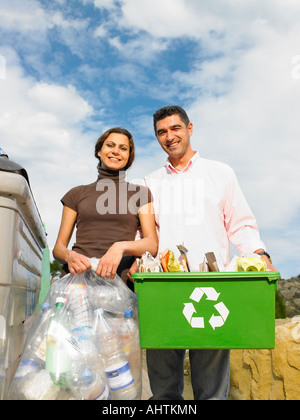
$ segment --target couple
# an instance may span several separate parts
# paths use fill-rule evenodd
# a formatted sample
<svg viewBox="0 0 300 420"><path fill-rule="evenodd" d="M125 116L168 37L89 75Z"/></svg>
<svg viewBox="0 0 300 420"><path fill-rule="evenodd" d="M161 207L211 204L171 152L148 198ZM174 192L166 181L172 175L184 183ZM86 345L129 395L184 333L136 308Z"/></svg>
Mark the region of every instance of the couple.
<svg viewBox="0 0 300 420"><path fill-rule="evenodd" d="M275 270L259 234L256 221L241 191L235 175L231 168L221 163L204 159L192 148L190 139L193 133L193 126L184 110L176 105L159 109L154 115L154 130L159 143L168 156L166 165L145 178L145 186L136 187L125 181L125 171L132 165L134 158L134 143L131 135L127 130L119 128L109 130L96 142L95 155L99 160L99 178L93 185L75 187L62 198L63 210L61 226L53 253L55 258L65 262L64 272L81 273L90 269L89 257L101 258L97 270L98 276L114 278L117 273L125 282L135 259L148 251L154 256L168 248L176 252L178 244L184 244L189 251L189 262L191 270L197 272L206 252L214 252L221 271L230 261L229 240L239 249L240 253L255 252L265 259L268 269ZM229 390L230 350L189 350L193 390L195 400L216 399L227 399ZM154 400L182 400L183 386L183 371L185 350L147 350L148 373ZM110 198L107 192L112 182L116 185L114 193L116 211L100 214L98 203ZM199 187L201 192L198 202L198 219L191 215L176 211L176 207L199 196ZM71 251L67 248L75 226L77 227L76 242ZM142 230L142 239L135 240L138 228Z"/></svg>

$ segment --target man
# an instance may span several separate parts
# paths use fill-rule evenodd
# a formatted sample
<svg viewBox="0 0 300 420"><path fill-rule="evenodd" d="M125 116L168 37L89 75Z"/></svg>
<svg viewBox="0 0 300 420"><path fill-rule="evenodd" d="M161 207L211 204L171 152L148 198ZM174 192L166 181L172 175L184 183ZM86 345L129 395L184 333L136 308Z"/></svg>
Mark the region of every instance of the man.
<svg viewBox="0 0 300 420"><path fill-rule="evenodd" d="M190 139L193 133L193 126L184 110L176 105L159 109L154 115L154 124L155 134L162 148L169 155L166 165L145 178L145 182L154 196L154 206L159 237L159 251L161 252L168 248L172 250L178 259L180 255L176 245L184 245L188 250L188 259L190 271L199 271L199 264L204 260L206 252L214 252L221 272L230 263L230 249L229 240L238 248L241 254L257 252L265 260L269 269L274 270L264 244L260 238L255 219L242 193L233 170L225 164L201 158L198 152L193 151ZM227 399L229 390L230 364L230 350L189 350L192 384L195 399ZM147 350L148 374L153 395L152 399L167 400L183 399L184 369L185 350Z"/></svg>

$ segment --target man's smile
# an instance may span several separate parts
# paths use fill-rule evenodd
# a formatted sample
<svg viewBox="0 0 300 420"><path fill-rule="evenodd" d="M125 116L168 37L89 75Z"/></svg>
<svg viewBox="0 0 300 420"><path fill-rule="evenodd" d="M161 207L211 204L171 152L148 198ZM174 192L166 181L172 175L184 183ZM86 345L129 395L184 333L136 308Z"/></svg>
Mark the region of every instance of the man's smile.
<svg viewBox="0 0 300 420"><path fill-rule="evenodd" d="M182 140L177 140L175 141L170 144L166 144L166 146L169 150L170 149L176 148L176 147L181 141Z"/></svg>

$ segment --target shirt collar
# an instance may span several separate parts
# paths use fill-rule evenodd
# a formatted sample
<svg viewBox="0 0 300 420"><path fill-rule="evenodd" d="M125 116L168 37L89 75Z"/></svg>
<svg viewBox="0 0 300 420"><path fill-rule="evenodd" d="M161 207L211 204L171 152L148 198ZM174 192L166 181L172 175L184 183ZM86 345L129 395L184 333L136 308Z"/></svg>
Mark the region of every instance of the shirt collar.
<svg viewBox="0 0 300 420"><path fill-rule="evenodd" d="M167 169L173 174L179 174L187 172L191 169L194 164L199 157L199 153L197 151L192 158L191 158L186 166L186 167L181 170L178 170L173 166L168 157L166 164Z"/></svg>

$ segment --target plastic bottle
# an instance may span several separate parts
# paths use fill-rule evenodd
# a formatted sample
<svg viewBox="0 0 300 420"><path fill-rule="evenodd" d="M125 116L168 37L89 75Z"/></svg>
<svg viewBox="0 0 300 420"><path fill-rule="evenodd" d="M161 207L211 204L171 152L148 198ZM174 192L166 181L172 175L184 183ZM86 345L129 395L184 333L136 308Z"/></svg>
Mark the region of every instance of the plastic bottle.
<svg viewBox="0 0 300 420"><path fill-rule="evenodd" d="M92 368L97 359L97 349L94 341L93 332L93 316L88 299L85 284L81 284L77 283L68 285L67 300L68 298L68 307L71 319L72 337L72 342L74 350L72 353L72 362L73 380L76 382L80 377L82 371L88 368Z"/></svg>
<svg viewBox="0 0 300 420"><path fill-rule="evenodd" d="M9 399L14 400L21 400L25 399L25 394L26 390L24 384L27 378L30 374L39 372L39 365L35 361L31 360L25 360L21 360L14 378L9 391Z"/></svg>
<svg viewBox="0 0 300 420"><path fill-rule="evenodd" d="M46 356L47 321L49 321L51 305L47 302L42 304L41 310L31 331L28 335L21 361L14 377L10 390L10 399L23 399L24 393L24 378L30 373L37 372L44 367ZM34 327L38 324L37 328Z"/></svg>
<svg viewBox="0 0 300 420"><path fill-rule="evenodd" d="M87 369L83 371L82 370L80 379L78 382L78 386L77 393L80 398L84 400L98 400L96 401L110 400L111 398L109 389L104 381L101 376L98 372Z"/></svg>
<svg viewBox="0 0 300 420"><path fill-rule="evenodd" d="M122 350L120 342L117 336L113 334L106 336L101 349L104 357L105 369L104 369L110 388L113 401L114 400L134 400L137 396L137 392L132 373L127 358Z"/></svg>
<svg viewBox="0 0 300 420"><path fill-rule="evenodd" d="M40 313L38 319L38 326L34 332L28 340L28 345L25 352L29 355L31 353L32 357L40 363L44 363L46 360L46 350L47 332L47 328L50 317L51 306L48 302L44 302L41 307Z"/></svg>
<svg viewBox="0 0 300 420"><path fill-rule="evenodd" d="M71 362L69 349L70 335L71 337L69 322L65 306L65 300L61 298L58 298L52 315L50 319L47 336L46 355L46 361L45 368L49 373L54 384L63 387L67 387L71 378Z"/></svg>
<svg viewBox="0 0 300 420"><path fill-rule="evenodd" d="M133 311L130 309L124 311L124 318L120 325L118 332L119 337L121 342L122 348L128 360L131 371L134 378L137 391L137 399L140 399L142 391L142 386L141 382L142 378L141 372L142 366L142 354L140 344L139 328L137 322L133 318Z"/></svg>
<svg viewBox="0 0 300 420"><path fill-rule="evenodd" d="M98 337L99 345L99 350L103 359L104 370L111 392L112 400L133 400L137 397L137 392L133 376L131 372L127 358L122 349L121 343L117 334L117 331L113 331L106 320L103 309L95 311L96 316L95 331Z"/></svg>

